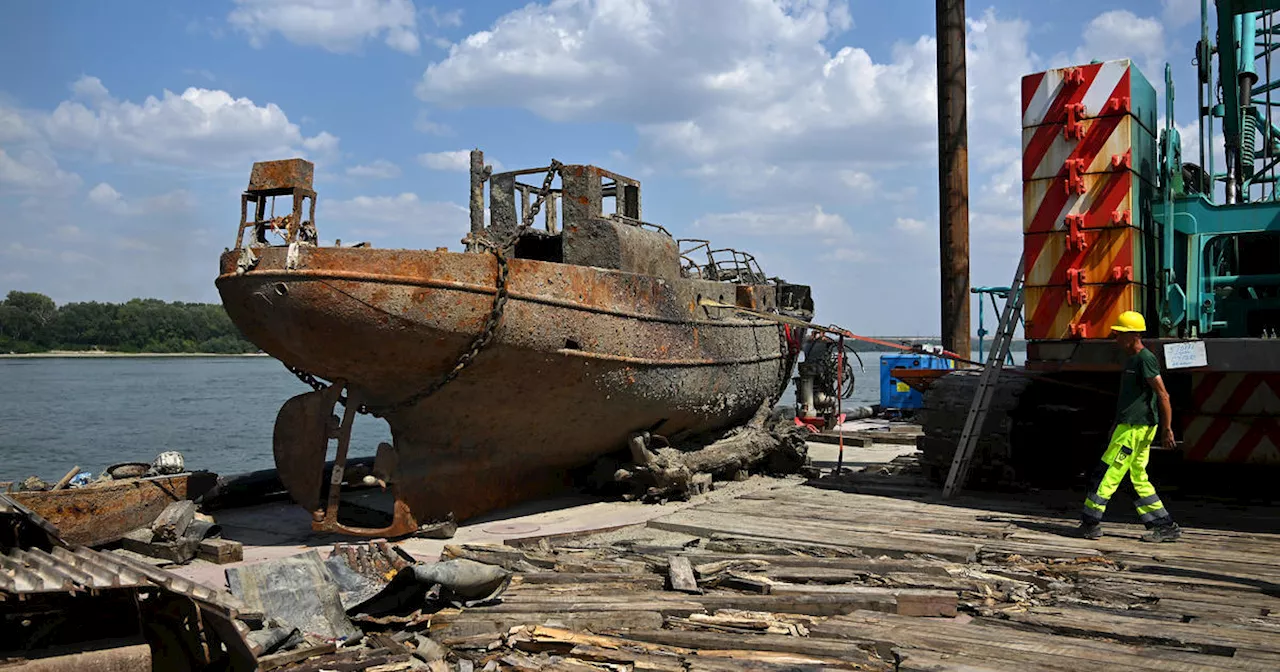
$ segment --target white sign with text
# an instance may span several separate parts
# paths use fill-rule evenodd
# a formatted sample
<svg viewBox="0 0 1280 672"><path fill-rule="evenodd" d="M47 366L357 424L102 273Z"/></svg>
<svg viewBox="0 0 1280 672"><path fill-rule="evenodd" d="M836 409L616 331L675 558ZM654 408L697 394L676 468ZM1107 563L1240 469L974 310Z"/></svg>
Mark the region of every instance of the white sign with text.
<svg viewBox="0 0 1280 672"><path fill-rule="evenodd" d="M1166 344L1163 349L1167 369L1178 369L1208 366L1205 344L1204 341L1191 341L1187 342Z"/></svg>

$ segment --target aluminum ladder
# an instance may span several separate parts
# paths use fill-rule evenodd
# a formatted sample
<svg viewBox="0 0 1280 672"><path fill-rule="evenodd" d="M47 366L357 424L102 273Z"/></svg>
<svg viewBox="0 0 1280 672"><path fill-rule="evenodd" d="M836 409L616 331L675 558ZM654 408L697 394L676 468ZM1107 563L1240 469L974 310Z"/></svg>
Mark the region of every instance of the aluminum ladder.
<svg viewBox="0 0 1280 672"><path fill-rule="evenodd" d="M943 491L943 497L948 498L954 495L966 480L970 469L973 454L986 419L999 377L1004 366L1024 302L1023 282L1025 257L1019 261L985 365L980 375L978 386L971 404Z"/></svg>

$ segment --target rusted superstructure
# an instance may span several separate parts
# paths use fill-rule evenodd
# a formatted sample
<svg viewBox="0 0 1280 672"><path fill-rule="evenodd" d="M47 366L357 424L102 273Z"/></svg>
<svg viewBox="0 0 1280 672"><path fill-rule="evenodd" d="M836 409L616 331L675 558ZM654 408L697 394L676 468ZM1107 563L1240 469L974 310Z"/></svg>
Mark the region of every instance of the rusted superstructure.
<svg viewBox="0 0 1280 672"><path fill-rule="evenodd" d="M283 482L297 502L314 512L317 528L361 534L398 535L451 514L462 520L563 486L568 471L626 446L629 435L647 431L674 441L739 424L782 394L797 352L778 323L701 305L703 299L806 318L813 314L808 287L767 278L749 254L673 238L663 227L642 220L639 182L590 165L561 165L492 175L478 150L472 160L471 225L464 252L316 245L310 163L298 160L257 164L243 202L240 231L254 234L223 254L217 285L230 317L248 338L314 386L315 390L286 402L276 425L275 458ZM374 471L395 491L395 520L384 529L349 528L337 521L337 486L325 498L322 476L330 438L339 440L332 484L341 484L351 424L359 410L387 419L395 445L382 445ZM271 197L289 198L289 214L270 218L264 204ZM345 416L336 429L330 418L342 396ZM541 187L519 181L526 175L542 176ZM279 235L283 244L267 244L268 235Z"/></svg>

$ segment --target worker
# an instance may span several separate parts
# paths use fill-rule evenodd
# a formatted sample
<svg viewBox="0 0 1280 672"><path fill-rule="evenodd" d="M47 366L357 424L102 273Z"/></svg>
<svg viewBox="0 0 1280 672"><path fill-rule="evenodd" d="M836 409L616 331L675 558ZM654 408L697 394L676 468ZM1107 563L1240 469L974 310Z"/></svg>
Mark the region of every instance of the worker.
<svg viewBox="0 0 1280 672"><path fill-rule="evenodd" d="M1182 533L1148 479L1147 470L1151 444L1158 434L1162 446L1174 448L1170 398L1162 380L1158 359L1142 343L1142 334L1146 329L1144 315L1134 311L1126 311L1120 315L1112 329L1118 345L1128 354L1121 380L1114 429L1108 446L1091 479L1091 489L1084 503L1079 534L1085 538L1096 539L1102 536L1101 524L1108 502L1127 474L1137 498L1135 504L1139 517L1149 530L1141 540L1152 542L1170 542L1178 539Z"/></svg>

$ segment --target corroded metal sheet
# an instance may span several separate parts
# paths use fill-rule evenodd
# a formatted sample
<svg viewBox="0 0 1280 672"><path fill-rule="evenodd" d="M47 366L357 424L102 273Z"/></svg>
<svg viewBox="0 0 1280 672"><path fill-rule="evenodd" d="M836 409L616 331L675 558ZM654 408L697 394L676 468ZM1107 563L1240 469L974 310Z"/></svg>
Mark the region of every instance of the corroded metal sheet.
<svg viewBox="0 0 1280 672"><path fill-rule="evenodd" d="M211 487L216 479L216 475L206 472L193 473L105 482L84 487L50 491L26 491L11 493L11 497L54 525L68 543L94 546L118 540L129 531L148 525L170 502L195 498Z"/></svg>
<svg viewBox="0 0 1280 672"><path fill-rule="evenodd" d="M319 508L329 436L329 425L339 390L336 385L323 391L306 393L289 399L278 412L274 427L273 452L279 478L294 501L308 510L313 511Z"/></svg>
<svg viewBox="0 0 1280 672"><path fill-rule="evenodd" d="M308 190L312 188L314 166L311 162L301 159L288 159L273 161L257 162L253 165L247 190L252 192L257 191L279 191L297 188Z"/></svg>
<svg viewBox="0 0 1280 672"><path fill-rule="evenodd" d="M81 547L70 550L58 547L49 552L36 548L26 549L14 548L0 556L0 591L15 594L28 594L46 592L72 592L83 589L99 590L153 585L148 579L137 571L113 561L109 555Z"/></svg>

